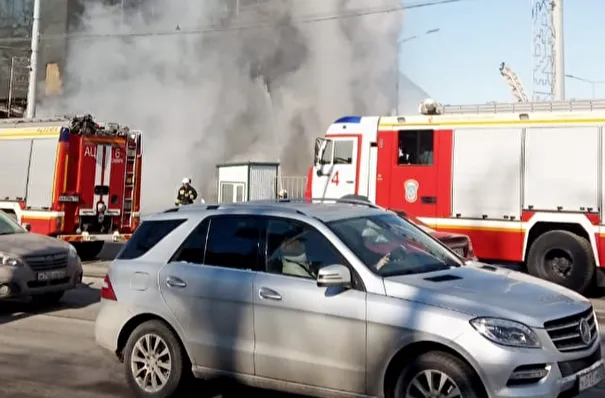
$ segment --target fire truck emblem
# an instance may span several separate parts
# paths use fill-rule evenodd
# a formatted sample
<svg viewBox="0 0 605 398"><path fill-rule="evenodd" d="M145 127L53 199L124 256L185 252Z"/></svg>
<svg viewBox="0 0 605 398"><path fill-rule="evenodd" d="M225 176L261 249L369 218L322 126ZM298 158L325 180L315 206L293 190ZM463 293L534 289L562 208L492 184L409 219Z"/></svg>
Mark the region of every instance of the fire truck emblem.
<svg viewBox="0 0 605 398"><path fill-rule="evenodd" d="M419 183L415 180L411 179L405 181L404 184L405 198L407 202L412 203L416 202L416 201L418 197L418 193Z"/></svg>

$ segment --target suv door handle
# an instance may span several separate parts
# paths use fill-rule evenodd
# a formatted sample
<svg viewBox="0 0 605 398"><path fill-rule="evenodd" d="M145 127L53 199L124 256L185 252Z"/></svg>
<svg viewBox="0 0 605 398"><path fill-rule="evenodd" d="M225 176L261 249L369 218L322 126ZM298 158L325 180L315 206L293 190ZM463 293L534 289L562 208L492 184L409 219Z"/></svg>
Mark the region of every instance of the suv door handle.
<svg viewBox="0 0 605 398"><path fill-rule="evenodd" d="M185 282L179 278L171 276L170 276L166 278L166 283L169 287L178 288L184 288L187 286Z"/></svg>
<svg viewBox="0 0 605 398"><path fill-rule="evenodd" d="M262 299L266 299L271 300L280 301L282 298L280 294L273 290L268 288L262 287L259 291L259 295Z"/></svg>

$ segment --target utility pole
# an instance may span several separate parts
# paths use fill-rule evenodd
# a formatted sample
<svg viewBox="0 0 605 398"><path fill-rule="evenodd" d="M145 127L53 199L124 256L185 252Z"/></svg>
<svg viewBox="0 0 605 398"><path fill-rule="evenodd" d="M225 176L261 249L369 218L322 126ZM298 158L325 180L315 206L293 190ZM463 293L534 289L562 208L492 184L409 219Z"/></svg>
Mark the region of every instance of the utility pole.
<svg viewBox="0 0 605 398"><path fill-rule="evenodd" d="M30 67L28 87L26 118L31 119L35 117L37 97L37 91L38 59L40 35L41 0L34 0L33 17L31 42Z"/></svg>
<svg viewBox="0 0 605 398"><path fill-rule="evenodd" d="M554 35L553 51L554 57L554 77L553 96L554 100L561 101L565 100L565 73L564 50L564 17L563 4L564 0L552 0L552 12Z"/></svg>

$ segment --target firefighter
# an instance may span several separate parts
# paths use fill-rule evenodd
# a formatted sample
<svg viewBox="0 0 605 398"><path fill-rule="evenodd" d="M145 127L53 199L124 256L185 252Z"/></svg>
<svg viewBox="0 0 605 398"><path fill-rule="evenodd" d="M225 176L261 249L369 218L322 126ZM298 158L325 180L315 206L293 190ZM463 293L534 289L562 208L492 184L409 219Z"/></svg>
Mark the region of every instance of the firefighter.
<svg viewBox="0 0 605 398"><path fill-rule="evenodd" d="M288 199L288 194L287 190L283 189L281 189L278 193L278 198L279 200L283 200Z"/></svg>
<svg viewBox="0 0 605 398"><path fill-rule="evenodd" d="M183 205L193 204L197 197L197 192L191 185L191 179L186 177L182 181L182 185L179 190L177 194L177 198L174 204L178 206Z"/></svg>

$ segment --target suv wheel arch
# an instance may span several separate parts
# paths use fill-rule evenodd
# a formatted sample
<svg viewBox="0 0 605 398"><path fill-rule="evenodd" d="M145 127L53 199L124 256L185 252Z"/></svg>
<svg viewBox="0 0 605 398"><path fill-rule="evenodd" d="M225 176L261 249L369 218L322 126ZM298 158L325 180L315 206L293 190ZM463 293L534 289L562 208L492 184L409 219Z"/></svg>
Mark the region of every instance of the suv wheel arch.
<svg viewBox="0 0 605 398"><path fill-rule="evenodd" d="M181 333L171 326L171 324L161 317L157 315L149 313L143 313L145 314L140 314L132 318L124 325L120 331L117 342L116 354L119 360L123 363L123 351L130 336L137 327L143 323L148 321L155 320L162 322L167 327L176 335L179 340L182 350L186 353L189 363L193 364L192 358L185 346Z"/></svg>
<svg viewBox="0 0 605 398"><path fill-rule="evenodd" d="M395 398L395 388L402 371L405 367L406 363L420 356L429 352L439 352L449 354L462 361L472 369L480 380L481 378L476 369L461 353L444 344L432 341L419 341L407 345L403 347L392 357L387 366L383 381L383 392L385 398ZM481 391L482 395L487 397L486 391Z"/></svg>

